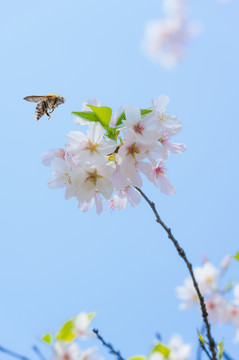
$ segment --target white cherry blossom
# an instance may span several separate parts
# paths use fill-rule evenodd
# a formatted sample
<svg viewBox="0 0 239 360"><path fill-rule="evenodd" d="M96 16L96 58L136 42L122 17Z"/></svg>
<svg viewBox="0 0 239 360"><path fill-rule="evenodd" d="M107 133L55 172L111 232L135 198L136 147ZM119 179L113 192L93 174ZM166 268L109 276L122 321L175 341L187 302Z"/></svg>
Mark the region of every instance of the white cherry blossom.
<svg viewBox="0 0 239 360"><path fill-rule="evenodd" d="M102 126L98 123L90 123L89 128L86 135L84 133L77 131L73 131L68 134L67 137L69 144L69 150L73 155L72 157L74 162L83 164L88 163L98 165L107 164L107 155L111 153L115 150L116 146L115 141L107 138L105 139L103 138L104 134L104 130Z"/></svg>
<svg viewBox="0 0 239 360"><path fill-rule="evenodd" d="M56 342L54 345L54 354L52 358L52 360L79 360L79 356L80 352L79 346L75 343L68 344L61 342Z"/></svg>

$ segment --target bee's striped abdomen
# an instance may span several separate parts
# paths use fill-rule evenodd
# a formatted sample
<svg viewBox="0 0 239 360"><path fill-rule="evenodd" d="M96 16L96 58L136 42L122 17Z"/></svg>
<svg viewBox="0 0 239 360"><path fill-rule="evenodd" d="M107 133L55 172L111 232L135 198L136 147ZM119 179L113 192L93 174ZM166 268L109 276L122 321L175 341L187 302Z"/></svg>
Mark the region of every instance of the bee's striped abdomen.
<svg viewBox="0 0 239 360"><path fill-rule="evenodd" d="M35 114L35 120L38 121L46 112L45 107L45 103L46 102L42 101L38 103L36 107Z"/></svg>

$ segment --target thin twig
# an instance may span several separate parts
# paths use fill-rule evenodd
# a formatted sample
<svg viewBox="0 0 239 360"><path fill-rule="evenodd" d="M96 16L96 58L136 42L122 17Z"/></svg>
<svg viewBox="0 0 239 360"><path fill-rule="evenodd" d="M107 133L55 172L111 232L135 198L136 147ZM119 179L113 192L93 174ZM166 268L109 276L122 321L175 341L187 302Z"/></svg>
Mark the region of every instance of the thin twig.
<svg viewBox="0 0 239 360"><path fill-rule="evenodd" d="M0 347L0 351L16 358L22 360L30 360L30 359L17 353L7 349L1 346Z"/></svg>
<svg viewBox="0 0 239 360"><path fill-rule="evenodd" d="M177 241L174 237L172 233L170 227L169 229L161 219L156 209L155 205L144 193L140 188L136 187L135 187L140 193L149 205L154 213L156 218L156 220L164 229L167 233L169 238L173 243L176 248L179 255L184 261L186 264L192 279L194 287L197 293L201 307L202 315L206 328L206 334L209 342L209 346L211 354L211 359L213 360L217 360L217 354L216 345L214 340L211 334L211 327L208 319L208 315L204 299L201 293L193 271L192 266L187 257L184 250L182 249Z"/></svg>
<svg viewBox="0 0 239 360"><path fill-rule="evenodd" d="M119 351L116 351L110 343L106 343L102 336L100 335L98 330L96 329L91 330L95 333L98 338L102 343L103 345L109 349L109 352L115 355L116 355L119 360L125 360L121 355Z"/></svg>
<svg viewBox="0 0 239 360"><path fill-rule="evenodd" d="M230 356L224 351L223 350L223 355L224 359L228 360L232 360L234 359Z"/></svg>
<svg viewBox="0 0 239 360"><path fill-rule="evenodd" d="M40 360L46 360L46 359L40 350L36 345L33 345L32 348L38 356Z"/></svg>

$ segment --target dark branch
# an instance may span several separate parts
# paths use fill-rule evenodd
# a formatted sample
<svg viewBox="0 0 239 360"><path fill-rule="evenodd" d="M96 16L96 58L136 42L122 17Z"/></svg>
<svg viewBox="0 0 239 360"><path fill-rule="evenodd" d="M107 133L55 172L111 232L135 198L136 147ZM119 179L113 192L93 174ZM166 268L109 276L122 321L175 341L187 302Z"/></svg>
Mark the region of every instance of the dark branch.
<svg viewBox="0 0 239 360"><path fill-rule="evenodd" d="M38 356L40 360L46 360L46 359L40 350L36 345L33 345L32 348Z"/></svg>
<svg viewBox="0 0 239 360"><path fill-rule="evenodd" d="M206 327L206 334L209 342L209 346L211 354L211 355L210 359L215 360L217 360L217 354L216 345L214 340L211 334L211 327L208 319L208 315L204 299L201 293L193 271L192 266L187 257L184 250L182 249L177 241L174 237L172 233L170 227L169 229L161 219L156 209L155 205L144 193L140 188L136 187L135 187L146 201L149 205L154 213L155 214L156 220L164 229L167 233L168 234L168 238L172 241L179 255L184 261L185 262L191 276L195 290L196 290L199 300L201 308L202 314L203 319Z"/></svg>
<svg viewBox="0 0 239 360"><path fill-rule="evenodd" d="M0 347L0 351L7 354L8 355L9 355L21 360L30 360L30 359L24 356L20 355L17 353L7 349L1 346Z"/></svg>
<svg viewBox="0 0 239 360"><path fill-rule="evenodd" d="M110 343L106 343L102 336L100 335L98 330L96 329L91 330L96 334L97 338L101 341L104 346L108 348L110 353L115 355L119 360L125 360L121 355L119 351L116 351Z"/></svg>
<svg viewBox="0 0 239 360"><path fill-rule="evenodd" d="M224 351L223 350L223 355L224 359L228 360L232 360L234 359L230 356Z"/></svg>

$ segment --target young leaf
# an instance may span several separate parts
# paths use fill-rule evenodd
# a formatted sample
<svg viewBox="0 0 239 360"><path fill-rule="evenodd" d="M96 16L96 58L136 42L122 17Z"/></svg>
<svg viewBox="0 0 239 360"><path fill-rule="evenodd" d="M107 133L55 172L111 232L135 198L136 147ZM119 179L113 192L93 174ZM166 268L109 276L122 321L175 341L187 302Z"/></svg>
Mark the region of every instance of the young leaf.
<svg viewBox="0 0 239 360"><path fill-rule="evenodd" d="M232 256L234 258L239 261L239 251L236 255Z"/></svg>
<svg viewBox="0 0 239 360"><path fill-rule="evenodd" d="M151 351L151 354L155 352L157 352L161 353L164 357L166 359L168 358L170 353L170 349L160 342L158 342L153 348Z"/></svg>
<svg viewBox="0 0 239 360"><path fill-rule="evenodd" d="M85 120L87 120L91 122L100 122L99 119L95 113L91 111L86 111L82 112L72 112L72 115L74 115L81 118Z"/></svg>
<svg viewBox="0 0 239 360"><path fill-rule="evenodd" d="M126 359L129 360L147 360L147 357L146 357L142 355L138 355L134 356Z"/></svg>
<svg viewBox="0 0 239 360"><path fill-rule="evenodd" d="M72 341L75 337L74 329L74 325L72 320L70 320L66 322L58 332L56 336L57 341L58 340L67 341Z"/></svg>
<svg viewBox="0 0 239 360"><path fill-rule="evenodd" d="M94 312L92 313L88 313L88 317L89 321L93 321L92 320L96 315L96 313Z"/></svg>
<svg viewBox="0 0 239 360"><path fill-rule="evenodd" d="M50 334L48 333L46 334L42 337L42 339L43 341L48 344L51 344L52 340L52 338Z"/></svg>
<svg viewBox="0 0 239 360"><path fill-rule="evenodd" d="M219 342L217 346L218 350L218 352L219 360L222 358L223 354L223 340Z"/></svg>
<svg viewBox="0 0 239 360"><path fill-rule="evenodd" d="M126 119L124 110L119 116L116 123L116 127L122 125L122 121Z"/></svg>
<svg viewBox="0 0 239 360"><path fill-rule="evenodd" d="M112 113L112 109L108 107L99 107L91 105L87 105L93 112L98 118L102 126L106 129L108 128L109 123L111 119Z"/></svg>
<svg viewBox="0 0 239 360"><path fill-rule="evenodd" d="M152 112L152 109L148 108L150 109L141 109L141 115L144 116L149 113Z"/></svg>
<svg viewBox="0 0 239 360"><path fill-rule="evenodd" d="M198 332L198 336L201 343L205 343L206 342L201 334Z"/></svg>
<svg viewBox="0 0 239 360"><path fill-rule="evenodd" d="M235 283L236 282L232 281L230 282L225 286L224 291L224 292L228 292L230 290L234 287Z"/></svg>

